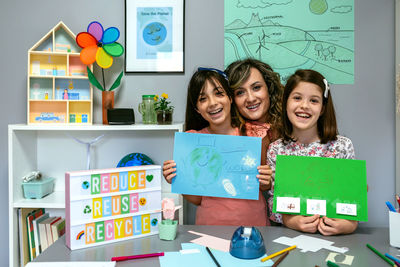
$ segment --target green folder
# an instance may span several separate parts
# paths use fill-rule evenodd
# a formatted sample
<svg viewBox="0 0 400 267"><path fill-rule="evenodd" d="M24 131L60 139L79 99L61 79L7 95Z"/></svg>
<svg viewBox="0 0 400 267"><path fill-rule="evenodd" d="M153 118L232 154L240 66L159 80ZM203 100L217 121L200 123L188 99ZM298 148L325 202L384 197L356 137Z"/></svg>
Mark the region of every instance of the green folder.
<svg viewBox="0 0 400 267"><path fill-rule="evenodd" d="M326 200L326 216L330 218L336 218L361 221L368 221L367 185L366 174L366 162L362 160L342 159L314 157L278 155L276 165L273 207L273 213L279 213L308 215L312 215L307 213L307 200ZM281 197L291 197L300 199L300 212L282 212L282 198L278 200L280 205L277 212L277 199ZM356 208L356 214L351 215L343 214L343 208L341 212L337 208L338 202L341 207L348 205Z"/></svg>

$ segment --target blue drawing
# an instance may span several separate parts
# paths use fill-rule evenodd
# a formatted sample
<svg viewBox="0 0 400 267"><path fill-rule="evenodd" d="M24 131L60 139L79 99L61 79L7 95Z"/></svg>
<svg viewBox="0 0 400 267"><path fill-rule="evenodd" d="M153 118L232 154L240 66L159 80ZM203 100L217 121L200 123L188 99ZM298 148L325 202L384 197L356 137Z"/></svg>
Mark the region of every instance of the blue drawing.
<svg viewBox="0 0 400 267"><path fill-rule="evenodd" d="M164 41L166 37L167 33L166 28L162 23L156 22L152 22L145 27L143 31L143 38L146 43L153 46L158 45Z"/></svg>
<svg viewBox="0 0 400 267"><path fill-rule="evenodd" d="M184 194L208 196L233 198L244 199L258 199L259 183L256 177L258 173L257 168L260 164L261 154L261 138L237 136L218 135L187 133L176 133L174 143L174 159L177 165L177 174L172 183L172 192Z"/></svg>

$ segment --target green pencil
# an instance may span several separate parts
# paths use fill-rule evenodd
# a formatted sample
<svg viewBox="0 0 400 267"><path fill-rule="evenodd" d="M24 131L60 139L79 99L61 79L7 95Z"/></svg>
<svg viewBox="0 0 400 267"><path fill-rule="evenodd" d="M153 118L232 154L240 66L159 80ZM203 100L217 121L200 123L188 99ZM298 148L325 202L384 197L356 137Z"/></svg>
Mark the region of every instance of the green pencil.
<svg viewBox="0 0 400 267"><path fill-rule="evenodd" d="M328 267L338 267L340 266L335 263L328 260L327 263Z"/></svg>
<svg viewBox="0 0 400 267"><path fill-rule="evenodd" d="M366 244L366 246L370 249L376 254L384 260L389 264L394 267L396 267L396 265L390 260L382 254L369 244Z"/></svg>

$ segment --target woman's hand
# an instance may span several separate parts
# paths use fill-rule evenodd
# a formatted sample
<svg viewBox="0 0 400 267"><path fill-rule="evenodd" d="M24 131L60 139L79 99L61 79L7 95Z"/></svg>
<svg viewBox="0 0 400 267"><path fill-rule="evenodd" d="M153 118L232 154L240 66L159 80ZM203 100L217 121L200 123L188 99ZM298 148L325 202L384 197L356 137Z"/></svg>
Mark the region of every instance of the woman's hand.
<svg viewBox="0 0 400 267"><path fill-rule="evenodd" d="M170 184L171 184L172 180L176 175L176 164L174 160L166 160L168 161L164 161L163 166L163 175L166 181Z"/></svg>
<svg viewBox="0 0 400 267"><path fill-rule="evenodd" d="M269 190L271 188L272 172L271 168L267 165L261 165L257 167L259 173L256 177L259 179L260 185L260 190L263 191Z"/></svg>
<svg viewBox="0 0 400 267"><path fill-rule="evenodd" d="M319 223L320 221L319 215L308 216L296 215L282 214L282 216L283 224L287 227L296 230L309 233L313 233L317 232Z"/></svg>
<svg viewBox="0 0 400 267"><path fill-rule="evenodd" d="M358 225L357 221L348 220L344 219L336 219L330 218L323 216L320 220L319 224L318 225L318 231L323 235L330 235L347 234L351 233L355 231Z"/></svg>

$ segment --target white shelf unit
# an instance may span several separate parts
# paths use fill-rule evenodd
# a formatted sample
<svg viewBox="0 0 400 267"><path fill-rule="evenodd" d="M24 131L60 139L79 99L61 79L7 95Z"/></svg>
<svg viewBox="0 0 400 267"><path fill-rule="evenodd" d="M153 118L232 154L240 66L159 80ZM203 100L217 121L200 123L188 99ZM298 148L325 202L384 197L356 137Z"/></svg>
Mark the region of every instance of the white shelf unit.
<svg viewBox="0 0 400 267"><path fill-rule="evenodd" d="M77 141L89 142L102 135L99 141L91 145L90 158L91 169L111 168L116 167L120 159L133 152L143 153L150 157L156 165L161 165L165 159L172 159L174 132L183 132L183 122L169 125L146 125L142 124L128 125L38 125L15 124L8 126L8 146L9 152L8 156L9 170L9 266L19 266L18 215L18 208L45 208L56 213L64 214L65 204L65 189L64 180L66 171L85 170L88 162L87 146ZM22 177L28 173L36 170L40 171L44 177L55 177L55 192L41 199L24 199L22 188ZM171 186L162 179L162 196L173 198L177 204L183 205L183 200L181 195L171 193ZM183 209L179 209L179 223L183 224Z"/></svg>

